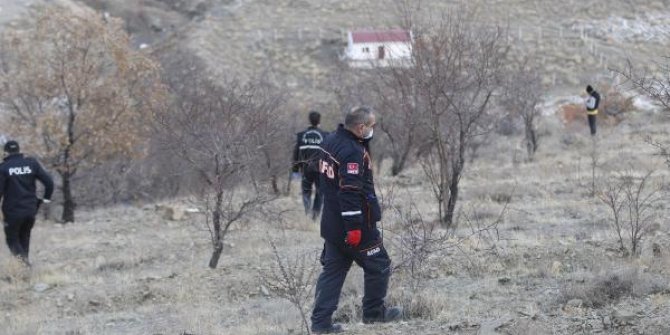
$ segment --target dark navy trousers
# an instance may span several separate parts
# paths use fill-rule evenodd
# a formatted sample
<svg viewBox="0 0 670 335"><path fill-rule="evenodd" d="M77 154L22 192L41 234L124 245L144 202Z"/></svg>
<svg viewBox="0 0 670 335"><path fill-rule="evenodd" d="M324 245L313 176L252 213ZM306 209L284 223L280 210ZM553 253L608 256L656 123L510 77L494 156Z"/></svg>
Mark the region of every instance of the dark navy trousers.
<svg viewBox="0 0 670 335"><path fill-rule="evenodd" d="M15 219L5 218L4 229L7 246L9 247L11 254L19 258L24 262L28 263L30 241L31 231L35 222L35 217L25 217L27 218Z"/></svg>
<svg viewBox="0 0 670 335"><path fill-rule="evenodd" d="M322 196L320 190L320 175L318 171L307 171L307 168L303 175L302 180L302 192L303 202L306 214L310 214L309 213L311 209L314 219L316 219L321 211L322 207ZM311 196L313 188L314 184L314 199L312 204Z"/></svg>
<svg viewBox="0 0 670 335"><path fill-rule="evenodd" d="M590 115L587 115L589 127L590 127L590 132L592 136L595 135L596 135L596 123L597 115L593 115L589 114Z"/></svg>
<svg viewBox="0 0 670 335"><path fill-rule="evenodd" d="M354 261L364 270L364 296L362 302L364 316L375 316L383 312L385 298L391 273L391 261L382 243L376 243L361 249L342 246L326 241L321 256L321 261L323 268L317 282L315 296L315 303L311 318L313 328L326 328L332 324L332 316L338 305L341 292L347 273Z"/></svg>

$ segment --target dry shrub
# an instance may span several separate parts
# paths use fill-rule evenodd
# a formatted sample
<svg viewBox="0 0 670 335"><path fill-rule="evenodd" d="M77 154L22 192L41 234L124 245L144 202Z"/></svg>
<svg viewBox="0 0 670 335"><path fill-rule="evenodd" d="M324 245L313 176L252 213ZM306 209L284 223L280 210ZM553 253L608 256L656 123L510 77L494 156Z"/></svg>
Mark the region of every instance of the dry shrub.
<svg viewBox="0 0 670 335"><path fill-rule="evenodd" d="M616 126L625 118L625 114L635 111L634 101L634 97L625 95L618 87L607 84L601 84L596 89L601 95L601 100L599 108L598 121L599 125ZM573 103L569 103L559 107L559 115L563 123L567 126L581 123L586 125L587 119L586 109L583 104Z"/></svg>
<svg viewBox="0 0 670 335"><path fill-rule="evenodd" d="M397 282L404 283L408 280L401 278L401 274L394 274L391 278L391 285L385 302L387 306L402 306L405 318L414 319L424 319L428 320L435 319L445 309L447 301L442 295L432 291L426 290L415 291L410 289L405 289L400 285L393 285ZM334 322L345 323L355 323L362 321L362 308L360 296L363 293L356 290L348 292L344 289L338 308L333 317Z"/></svg>
<svg viewBox="0 0 670 335"><path fill-rule="evenodd" d="M601 103L599 110L608 116L613 117L618 123L625 117L625 113L634 112L636 109L634 102L634 96L626 95L621 91L619 87L608 84L604 84L600 86L600 90L602 97Z"/></svg>
<svg viewBox="0 0 670 335"><path fill-rule="evenodd" d="M391 306L403 306L404 318L417 319L435 319L442 311L445 307L445 298L425 291L414 294L407 290L394 290L389 296L386 303Z"/></svg>
<svg viewBox="0 0 670 335"><path fill-rule="evenodd" d="M612 222L611 226L617 237L621 250L626 254L630 253L633 257L640 254L643 240L657 229L664 214L664 204L667 196L663 191L664 182L656 183L651 179L653 171L640 176L638 171L631 166L629 170L608 178L603 190L598 192L597 196L609 209Z"/></svg>
<svg viewBox="0 0 670 335"><path fill-rule="evenodd" d="M562 121L565 125L569 125L578 122L586 122L586 117L585 110L583 105L571 103L573 104L569 104L563 105L559 107L559 115Z"/></svg>
<svg viewBox="0 0 670 335"><path fill-rule="evenodd" d="M617 303L620 299L627 297L639 298L652 294L666 291L668 287L667 279L657 275L641 272L639 268L635 267L625 267L617 269L609 269L596 275L590 274L584 279L575 281L571 280L565 283L561 290L561 295L558 302L562 304L573 299L581 299L584 306L594 308L600 308L608 305Z"/></svg>
<svg viewBox="0 0 670 335"><path fill-rule="evenodd" d="M490 196L491 200L497 203L502 204L510 203L513 197L512 193L508 191L504 191L498 190L500 191L493 192Z"/></svg>
<svg viewBox="0 0 670 335"><path fill-rule="evenodd" d="M587 123L587 116L585 107L581 104L570 103L572 104L561 105L559 109L559 115L565 126L573 126L580 123L586 125ZM603 108L599 108L598 121L598 125L613 126L617 125L622 121L623 117L621 114L614 115L610 115L603 111ZM603 97L602 106L605 104ZM611 110L614 110L613 106Z"/></svg>
<svg viewBox="0 0 670 335"><path fill-rule="evenodd" d="M316 256L309 253L302 253L295 255L289 255L281 253L278 249L274 241L270 240L270 245L273 253L274 263L270 269L261 270L259 274L259 278L262 283L267 286L269 290L278 296L290 302L300 313L302 323L307 334L311 334L308 319L308 311L306 306L308 301L312 296L314 279L316 272Z"/></svg>
<svg viewBox="0 0 670 335"><path fill-rule="evenodd" d="M362 308L361 297L363 294L363 285L361 285L363 279L359 272L353 272L350 270L347 281L342 291L338 308L333 316L333 321L337 323L353 323L362 321ZM394 282L394 276L392 276L391 282Z"/></svg>
<svg viewBox="0 0 670 335"><path fill-rule="evenodd" d="M29 279L30 277L30 270L20 261L14 257L10 257L2 262L0 265L0 269L4 269L0 275L0 282L2 285L9 284L17 284Z"/></svg>

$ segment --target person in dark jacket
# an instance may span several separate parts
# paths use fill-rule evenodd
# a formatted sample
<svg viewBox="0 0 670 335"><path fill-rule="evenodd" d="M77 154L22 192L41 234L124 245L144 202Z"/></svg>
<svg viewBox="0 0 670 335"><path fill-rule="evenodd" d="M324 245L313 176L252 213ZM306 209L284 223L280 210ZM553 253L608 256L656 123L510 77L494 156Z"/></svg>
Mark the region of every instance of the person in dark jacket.
<svg viewBox="0 0 670 335"><path fill-rule="evenodd" d="M362 303L364 323L387 322L399 319L403 313L400 307L387 308L384 303L391 271L391 262L376 224L381 220L381 209L375 193L372 169L372 161L368 145L372 137L375 124L375 115L371 109L364 107L356 107L346 115L345 123L326 138L322 146L323 151L320 159L321 187L324 198L324 206L321 221L321 235L325 240L321 258L323 269L316 286L315 303L311 318L313 332L318 334L342 332L342 326L332 323L332 315L337 308L342 287L351 264L355 262L365 271L365 290Z"/></svg>
<svg viewBox="0 0 670 335"><path fill-rule="evenodd" d="M586 90L588 96L585 103L587 112L588 123L590 128L591 135L594 136L596 135L596 121L598 113L598 109L600 102L601 97L597 91L595 91L591 85L587 85Z"/></svg>
<svg viewBox="0 0 670 335"><path fill-rule="evenodd" d="M12 254L29 266L29 248L31 231L34 225L39 203L49 203L53 192L54 184L51 177L34 158L26 157L20 153L19 144L15 141L9 141L3 146L6 156L0 167L0 199L2 199L2 210L4 218L4 230L7 244ZM36 179L43 184L45 189L43 199L38 199L36 195Z"/></svg>
<svg viewBox="0 0 670 335"><path fill-rule="evenodd" d="M311 125L305 130L298 133L294 150L293 159L293 173L302 173L302 199L306 215L310 215L310 210L313 221L317 219L321 211L322 205L322 198L319 189L319 182L318 159L321 151L320 147L327 133L319 128L321 115L315 111L311 111L308 116ZM312 204L311 195L314 187L314 199Z"/></svg>

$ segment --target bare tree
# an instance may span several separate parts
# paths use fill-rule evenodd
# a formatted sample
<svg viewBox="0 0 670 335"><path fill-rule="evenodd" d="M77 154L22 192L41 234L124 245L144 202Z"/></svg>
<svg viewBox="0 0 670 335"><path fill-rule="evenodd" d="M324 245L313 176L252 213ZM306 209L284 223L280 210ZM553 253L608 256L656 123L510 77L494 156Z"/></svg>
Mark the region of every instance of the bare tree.
<svg viewBox="0 0 670 335"><path fill-rule="evenodd" d="M623 76L627 81L622 84L627 84L640 93L648 97L659 107L666 113L670 113L670 56L664 56L664 62L660 67L660 71L656 74L651 74L645 71L639 69L629 60L625 69L613 69L619 74ZM670 166L670 151L668 144L657 141L650 137L645 140L650 144L658 149L658 155L662 156L666 161L666 165Z"/></svg>
<svg viewBox="0 0 670 335"><path fill-rule="evenodd" d="M538 136L536 130L536 122L540 114L537 108L542 98L542 85L539 67L531 62L530 57L525 59L511 66L509 75L507 76L501 101L507 110L512 116L521 118L524 125L524 140L526 145L528 160L532 161L535 153L538 147Z"/></svg>
<svg viewBox="0 0 670 335"><path fill-rule="evenodd" d="M121 21L116 19L104 20L92 10L58 7L46 7L41 9L33 25L26 31L9 31L2 44L7 48L2 51L2 65L0 69L0 104L8 113L3 121L2 132L21 139L28 149L40 157L60 175L63 204L62 221L74 222L75 196L72 191L72 179L80 170L120 157L137 157L143 155L151 104L163 98L158 65L146 55L133 49Z"/></svg>
<svg viewBox="0 0 670 335"><path fill-rule="evenodd" d="M422 141L420 126L421 99L419 99L415 71L420 71L417 67L398 66L394 67L376 69L373 78L375 84L371 90L377 105L380 110L378 125L388 140L389 148L389 153L392 159L391 173L395 176L404 170L410 157L415 157L417 153L418 142Z"/></svg>
<svg viewBox="0 0 670 335"><path fill-rule="evenodd" d="M444 15L438 23L418 35L413 46L413 67L417 68L416 86L417 96L421 99L422 113L422 130L426 135L428 148L422 156L422 165L433 187L433 191L439 207L440 220L446 227L452 224L458 196L460 179L466 165L466 151L472 138L491 128L489 115L494 95L501 89L504 64L509 48L505 41L503 29L483 27L475 24L474 16L466 8L461 11Z"/></svg>
<svg viewBox="0 0 670 335"><path fill-rule="evenodd" d="M231 226L249 214L276 198L272 173L268 173L267 160L277 158L271 154L274 143L282 140L276 136L283 127L280 122L272 123L277 118L281 104L279 94L259 81L248 83L231 80L219 86L206 76L204 65L195 58L188 58L183 61L184 74L178 78L171 78L168 84L170 92L174 98L170 107L156 112L157 131L165 147L186 162L189 168L183 173L198 176L198 182L191 190L203 204L206 209L206 224L210 231L213 250L209 266L215 269L223 249L223 241Z"/></svg>
<svg viewBox="0 0 670 335"><path fill-rule="evenodd" d="M649 136L645 138L645 142L655 147L658 151L657 155L662 157L664 159L666 166L670 167L670 150L666 144L662 143L651 138L651 136Z"/></svg>
<svg viewBox="0 0 670 335"><path fill-rule="evenodd" d="M628 80L625 84L631 84L632 88L649 97L660 107L667 112L670 112L670 63L668 63L670 57L666 56L664 59L666 63L662 64L658 74L651 74L645 71L641 71L636 68L633 63L629 60L625 69L616 71Z"/></svg>
<svg viewBox="0 0 670 335"><path fill-rule="evenodd" d="M663 214L663 202L665 198L661 184L654 184L651 178L653 171L640 176L636 175L632 169L611 177L605 187L598 195L599 199L610 208L612 218L612 227L617 237L621 249L626 255L630 249L631 255L638 255L641 249L641 242L652 230L661 218Z"/></svg>

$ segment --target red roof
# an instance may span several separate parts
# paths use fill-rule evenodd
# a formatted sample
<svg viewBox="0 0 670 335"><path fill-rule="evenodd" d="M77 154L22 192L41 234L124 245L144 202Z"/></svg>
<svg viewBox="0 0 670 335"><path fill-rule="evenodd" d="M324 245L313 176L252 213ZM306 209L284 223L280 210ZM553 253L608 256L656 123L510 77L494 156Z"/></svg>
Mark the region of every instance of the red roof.
<svg viewBox="0 0 670 335"><path fill-rule="evenodd" d="M400 29L394 29L392 30L375 30L357 31L353 31L352 34L353 43L374 43L397 42L411 42L410 32L406 30Z"/></svg>

